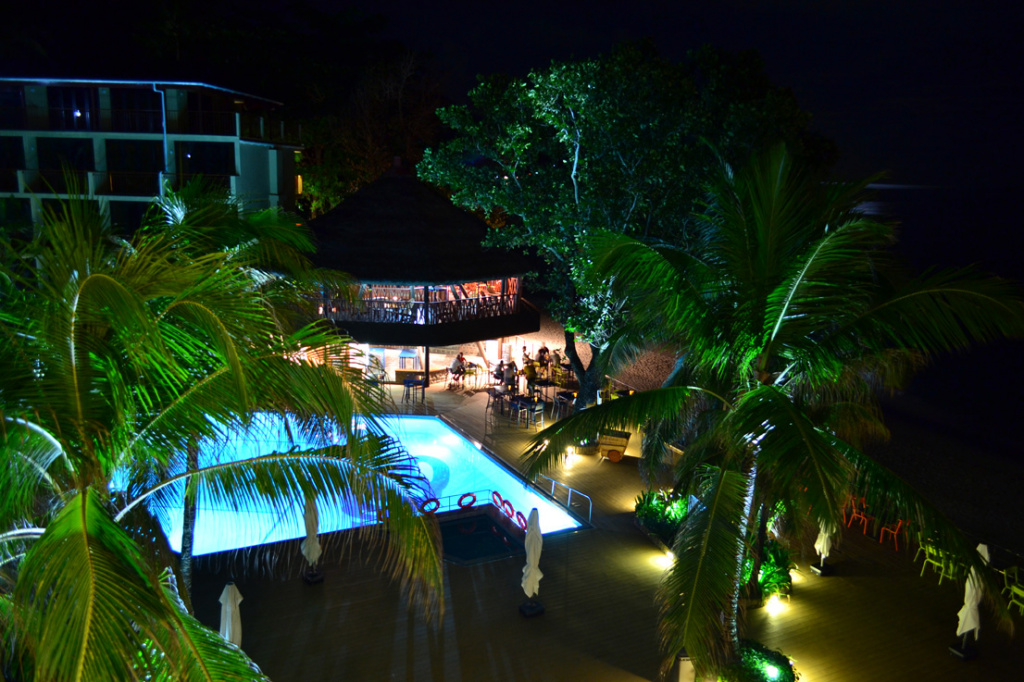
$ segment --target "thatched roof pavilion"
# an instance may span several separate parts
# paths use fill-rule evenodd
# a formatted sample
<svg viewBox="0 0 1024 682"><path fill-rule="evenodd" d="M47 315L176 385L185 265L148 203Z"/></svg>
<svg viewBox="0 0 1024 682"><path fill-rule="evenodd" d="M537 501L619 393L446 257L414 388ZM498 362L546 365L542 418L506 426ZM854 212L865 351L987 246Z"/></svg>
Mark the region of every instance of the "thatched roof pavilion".
<svg viewBox="0 0 1024 682"><path fill-rule="evenodd" d="M536 267L536 262L521 255L480 246L490 228L482 219L453 205L449 199L435 189L410 176L391 174L369 184L331 211L310 222L318 241L316 265L347 272L361 282L398 285L453 284L521 275Z"/></svg>
<svg viewBox="0 0 1024 682"><path fill-rule="evenodd" d="M452 204L447 197L413 177L392 173L365 187L331 211L309 223L318 241L315 265L350 273L360 284L357 304L325 291L323 314L356 340L372 344L428 347L466 343L527 333L539 330L539 312L521 297L521 275L536 267L536 261L525 256L480 246L490 227L482 220Z"/></svg>

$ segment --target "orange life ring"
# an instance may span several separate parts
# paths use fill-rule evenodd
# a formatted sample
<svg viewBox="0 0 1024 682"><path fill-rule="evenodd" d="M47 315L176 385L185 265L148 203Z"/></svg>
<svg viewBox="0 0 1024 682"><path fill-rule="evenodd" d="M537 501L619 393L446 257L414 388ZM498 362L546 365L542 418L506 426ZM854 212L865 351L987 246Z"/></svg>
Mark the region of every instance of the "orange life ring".
<svg viewBox="0 0 1024 682"><path fill-rule="evenodd" d="M436 498L428 498L421 504L419 509L423 513L428 514L432 514L438 510L440 506L439 500ZM427 507L431 505L432 502L433 506L428 509Z"/></svg>
<svg viewBox="0 0 1024 682"><path fill-rule="evenodd" d="M622 452L618 450L612 449L607 451L607 457L612 463L621 461L622 457Z"/></svg>
<svg viewBox="0 0 1024 682"><path fill-rule="evenodd" d="M470 508L475 505L477 499L475 494L471 492L463 494L458 501L458 506L462 509Z"/></svg>
<svg viewBox="0 0 1024 682"><path fill-rule="evenodd" d="M526 517L522 513L517 511L515 517L516 522L524 531L527 530L528 524Z"/></svg>
<svg viewBox="0 0 1024 682"><path fill-rule="evenodd" d="M510 501L506 500L502 501L501 509L510 519L513 518L516 512Z"/></svg>
<svg viewBox="0 0 1024 682"><path fill-rule="evenodd" d="M495 506L500 509L503 503L503 499L501 495L500 495L498 491L494 491L492 494L492 500Z"/></svg>

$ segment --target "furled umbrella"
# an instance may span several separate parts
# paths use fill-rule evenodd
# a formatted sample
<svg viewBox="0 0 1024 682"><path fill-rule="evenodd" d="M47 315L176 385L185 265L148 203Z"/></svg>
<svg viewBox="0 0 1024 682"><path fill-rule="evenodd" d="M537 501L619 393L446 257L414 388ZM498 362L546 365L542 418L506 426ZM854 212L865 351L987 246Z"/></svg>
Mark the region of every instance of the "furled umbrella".
<svg viewBox="0 0 1024 682"><path fill-rule="evenodd" d="M322 554L322 548L318 536L318 529L319 521L315 498L307 497L303 517L306 533L305 539L301 541L300 548L303 555L309 563L309 568L305 575L307 582L318 582L322 578L320 573L315 566Z"/></svg>
<svg viewBox="0 0 1024 682"><path fill-rule="evenodd" d="M957 635L963 638L960 651L965 654L967 653L967 634L973 630L975 641L980 630L980 622L979 605L984 593L981 579L976 568L972 568L965 585L964 604L958 613L958 624ZM989 552L986 544L979 544L977 550L987 565L989 561Z"/></svg>
<svg viewBox="0 0 1024 682"><path fill-rule="evenodd" d="M537 508L532 508L528 518L525 542L526 556L526 563L523 569L523 574L521 585L528 599L520 608L521 613L526 616L543 614L543 606L533 598L539 592L539 584L543 574L538 567L543 544L543 539L539 522L539 513Z"/></svg>
<svg viewBox="0 0 1024 682"><path fill-rule="evenodd" d="M228 581L219 598L221 605L221 613L219 633L223 638L237 646L241 644L242 633L240 611L240 604L243 598L233 581Z"/></svg>
<svg viewBox="0 0 1024 682"><path fill-rule="evenodd" d="M836 529L826 521L819 521L819 533L815 541L814 546L815 552L819 555L820 559L819 563L814 571L820 575L827 575L830 571L826 569L825 561L830 552L832 544L832 539ZM813 565L811 569L815 569Z"/></svg>

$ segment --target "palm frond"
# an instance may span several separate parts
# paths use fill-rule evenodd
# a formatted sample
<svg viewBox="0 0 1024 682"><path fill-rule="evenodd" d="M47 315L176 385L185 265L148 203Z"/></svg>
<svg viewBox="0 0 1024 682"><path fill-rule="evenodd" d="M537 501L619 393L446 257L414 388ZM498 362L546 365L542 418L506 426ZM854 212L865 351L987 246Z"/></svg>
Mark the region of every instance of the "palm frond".
<svg viewBox="0 0 1024 682"><path fill-rule="evenodd" d="M706 675L720 668L731 654L723 615L732 608L731 600L739 586L736 574L744 540L741 524L747 489L747 477L737 472L719 468L706 471L701 502L690 510L677 535L673 550L675 558L658 591L661 620L659 626L662 651L668 655L663 666L663 671L673 664L676 653L684 648L693 659L699 675Z"/></svg>
<svg viewBox="0 0 1024 682"><path fill-rule="evenodd" d="M817 428L791 399L774 386L763 386L744 395L727 417L725 427L732 432L733 441L739 443L745 441L755 450L758 469L771 470L773 480L784 482L787 490L780 491L791 499L801 500L803 508L811 508L819 519L837 527L840 523L840 512L850 485L852 471L841 451L836 447L837 439Z"/></svg>
<svg viewBox="0 0 1024 682"><path fill-rule="evenodd" d="M118 679L124 677L125 663L146 646L146 640L157 637L168 614L156 596L136 547L105 510L96 492L85 488L72 498L29 551L22 564L14 595L17 612L18 642L23 652L32 651L38 677L47 679L64 680Z"/></svg>
<svg viewBox="0 0 1024 682"><path fill-rule="evenodd" d="M556 461L565 456L568 447L578 445L580 441L595 439L601 429L635 430L649 419L663 415L670 417L679 413L690 394L691 389L687 387L675 387L639 393L584 410L559 421L543 430L534 437L521 459L521 463L527 476L531 477L542 472Z"/></svg>

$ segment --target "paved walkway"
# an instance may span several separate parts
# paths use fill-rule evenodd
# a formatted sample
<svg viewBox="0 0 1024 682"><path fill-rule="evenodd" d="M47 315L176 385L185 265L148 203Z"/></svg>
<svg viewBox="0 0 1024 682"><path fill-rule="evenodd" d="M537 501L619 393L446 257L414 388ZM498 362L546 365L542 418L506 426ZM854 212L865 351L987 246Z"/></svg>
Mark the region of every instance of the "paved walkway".
<svg viewBox="0 0 1024 682"><path fill-rule="evenodd" d="M655 679L659 663L654 595L662 571L661 554L632 524L633 500L642 487L633 459L599 464L594 457L580 457L550 473L553 478L589 495L594 501L593 528L545 538L540 598L548 610L541 618L525 619L518 612L522 557L466 567L446 565L445 617L438 628L430 628L417 613L409 613L398 589L380 576L367 556L351 555L325 568L325 583L308 588L298 578L236 580L242 593L243 648L275 682L330 680L646 680ZM965 665L950 656L946 647L953 642L963 586L945 582L940 589L930 574L921 579L906 550L895 551L852 532L834 554L837 575L823 580L808 572L804 560L788 612L773 617L759 609L748 614L744 631L795 658L803 682L915 680L1018 680L1024 667L1024 647L985 621L979 646L983 656ZM445 415L464 432L513 465L534 430L484 418L485 393L467 394L431 388L424 403L397 403L399 411ZM201 621L215 627L220 613L216 601L227 575L207 573L197 579L195 601ZM636 438L626 454L635 454Z"/></svg>

